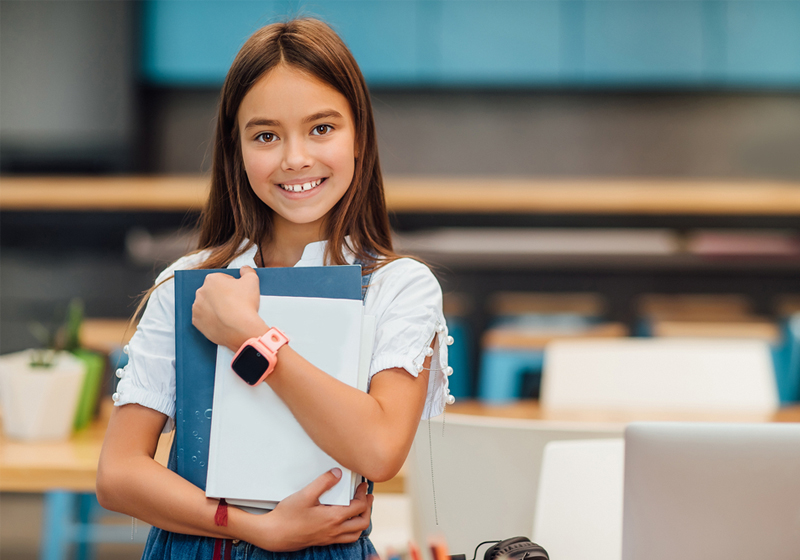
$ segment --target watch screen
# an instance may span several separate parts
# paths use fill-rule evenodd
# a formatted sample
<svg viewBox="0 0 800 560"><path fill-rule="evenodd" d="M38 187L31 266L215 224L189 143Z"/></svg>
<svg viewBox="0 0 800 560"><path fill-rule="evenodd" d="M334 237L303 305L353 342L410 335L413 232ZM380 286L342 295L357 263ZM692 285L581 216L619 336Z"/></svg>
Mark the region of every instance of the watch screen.
<svg viewBox="0 0 800 560"><path fill-rule="evenodd" d="M232 364L232 369L247 383L251 385L256 385L269 366L269 362L265 356L252 346L248 345L240 352L235 360Z"/></svg>

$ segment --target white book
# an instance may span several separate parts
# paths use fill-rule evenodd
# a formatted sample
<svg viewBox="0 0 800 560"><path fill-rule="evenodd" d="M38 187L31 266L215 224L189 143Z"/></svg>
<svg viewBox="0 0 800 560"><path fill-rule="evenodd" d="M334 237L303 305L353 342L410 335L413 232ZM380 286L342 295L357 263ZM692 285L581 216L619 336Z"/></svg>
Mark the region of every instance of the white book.
<svg viewBox="0 0 800 560"><path fill-rule="evenodd" d="M348 505L360 476L341 466L314 443L283 402L265 382L254 388L241 380L229 367L234 353L224 347L218 347L210 438L206 496L214 498L224 498L231 504L270 509L283 499L303 488L320 475L336 466L343 470L342 480L320 498L320 503L332 505ZM292 348L315 366L350 386L365 390L376 320L364 316L361 300L267 296L262 296L258 314L270 325L277 326L288 335Z"/></svg>

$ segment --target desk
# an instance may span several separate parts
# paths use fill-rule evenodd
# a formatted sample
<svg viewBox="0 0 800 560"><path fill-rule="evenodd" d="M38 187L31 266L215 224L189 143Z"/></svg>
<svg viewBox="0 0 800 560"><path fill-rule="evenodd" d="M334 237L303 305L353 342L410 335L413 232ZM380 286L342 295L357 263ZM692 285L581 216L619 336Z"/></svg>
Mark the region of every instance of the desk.
<svg viewBox="0 0 800 560"><path fill-rule="evenodd" d="M92 519L101 511L95 499L97 467L105 433L113 406L111 399L101 402L101 412L98 419L85 429L73 435L69 440L57 442L22 442L6 439L0 431L0 492L33 492L46 494L40 555L41 560L59 560L67 557L70 543L78 543L77 558L90 558L90 544L97 542L131 543L131 529L125 526L93 523ZM167 464L169 452L175 431L161 436L156 453L156 460L163 465ZM377 492L403 493L403 476L374 486ZM147 531L138 531L138 543L147 537Z"/></svg>
<svg viewBox="0 0 800 560"><path fill-rule="evenodd" d="M69 512L74 510L76 492L93 498L98 460L106 427L112 408L112 404L109 400L102 402L100 418L89 427L64 442L22 443L8 440L0 435L0 492L47 492L44 537L41 558L63 558L65 549L63 535L69 531L62 520L59 526L58 519L70 519ZM800 422L800 406L784 408L771 415L765 416L674 414L587 411L579 412L556 412L543 410L536 401L522 401L504 405L485 405L475 401L461 401L448 408L448 412L498 417L585 422L623 423L634 420L697 420ZM376 484L376 492L403 492L405 488L405 475L402 470L397 477L385 483ZM165 465L173 434L163 435L158 447L157 459ZM126 527L115 527L119 542L130 542L130 530Z"/></svg>
<svg viewBox="0 0 800 560"><path fill-rule="evenodd" d="M77 492L94 492L97 467L101 446L112 407L110 400L102 403L100 418L89 427L65 442L47 442L25 443L9 440L0 435L0 492L43 492L57 488ZM567 411L549 411L541 408L537 401L520 401L503 405L488 405L475 401L464 400L448 407L447 411L452 413L514 418L584 422L625 423L636 420L731 421L758 422L800 422L800 405L782 408L770 415L715 414L663 412ZM393 480L375 485L376 492L404 492L403 472ZM165 465L174 432L162 436L157 453L157 460Z"/></svg>
<svg viewBox="0 0 800 560"><path fill-rule="evenodd" d="M4 435L0 435L0 492L43 492L54 489L59 489L77 492L95 492L97 466L104 436L113 405L110 400L102 402L100 417L88 427L72 436L69 440L53 442L21 442L7 439ZM172 433L162 435L157 451L156 458L162 465L166 465L172 437Z"/></svg>
<svg viewBox="0 0 800 560"><path fill-rule="evenodd" d="M103 440L113 404L109 399L101 403L101 413L98 419L87 428L73 435L69 440L57 442L22 442L11 440L0 434L0 492L45 492L56 489L74 492L95 492L97 468ZM161 436L156 454L156 460L165 466L175 431ZM403 478L402 474L387 482L375 484L375 492L403 493Z"/></svg>
<svg viewBox="0 0 800 560"><path fill-rule="evenodd" d="M800 422L800 404L781 408L772 414L710 413L663 411L622 411L600 410L560 411L547 410L539 405L537 400L522 400L507 404L491 405L472 400L462 400L447 408L447 412L462 414L508 418L572 422L589 422L619 424L624 424L635 421L693 421L738 422Z"/></svg>

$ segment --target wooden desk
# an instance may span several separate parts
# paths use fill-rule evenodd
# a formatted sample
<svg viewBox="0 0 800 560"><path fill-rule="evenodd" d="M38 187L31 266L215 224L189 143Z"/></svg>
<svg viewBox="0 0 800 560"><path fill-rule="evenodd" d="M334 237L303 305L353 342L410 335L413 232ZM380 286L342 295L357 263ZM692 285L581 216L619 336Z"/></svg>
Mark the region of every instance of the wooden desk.
<svg viewBox="0 0 800 560"><path fill-rule="evenodd" d="M612 411L604 410L556 411L544 409L536 400L523 400L501 405L489 405L473 400L462 400L447 408L448 413L523 419L572 422L625 423L636 421L696 421L733 422L800 422L800 404L781 408L772 414L708 413L664 411Z"/></svg>
<svg viewBox="0 0 800 560"><path fill-rule="evenodd" d="M416 213L602 214L763 215L787 216L800 215L800 185L790 182L755 180L647 179L628 178L612 179L540 179L481 177L390 177L385 178L386 201L390 211ZM135 211L172 212L199 211L207 195L208 178L203 176L94 177L9 177L0 177L0 211Z"/></svg>
<svg viewBox="0 0 800 560"><path fill-rule="evenodd" d="M0 431L0 492L45 492L56 489L78 492L95 492L97 467L104 436L113 405L109 399L102 403L100 417L89 427L73 435L69 440L58 442L23 442L7 439ZM375 492L400 493L404 491L402 470L400 475L391 480L375 485ZM174 432L162 435L155 458L162 464L166 466Z"/></svg>
<svg viewBox="0 0 800 560"><path fill-rule="evenodd" d="M95 492L95 486L98 462L103 440L113 404L110 400L102 402L100 417L87 428L73 435L69 440L54 442L23 442L7 439L4 435L0 435L0 492L44 492L49 490L58 489L76 492ZM162 465L166 465L173 433L162 435L156 457Z"/></svg>
<svg viewBox="0 0 800 560"><path fill-rule="evenodd" d="M16 442L0 436L0 492L42 492L56 488L78 492L94 492L98 459L112 404L106 400L101 408L102 412L99 420L67 441L30 443ZM589 421L613 423L625 423L636 420L733 421L758 422L768 421L781 422L800 422L800 405L783 408L770 416L756 415L685 414L644 412L640 413L591 411L557 412L543 410L536 401L521 401L505 405L488 405L475 401L461 401L447 408L448 413L468 414L499 417L584 422ZM376 492L404 492L404 477L402 472L394 479L376 485ZM174 432L162 436L156 458L165 465Z"/></svg>

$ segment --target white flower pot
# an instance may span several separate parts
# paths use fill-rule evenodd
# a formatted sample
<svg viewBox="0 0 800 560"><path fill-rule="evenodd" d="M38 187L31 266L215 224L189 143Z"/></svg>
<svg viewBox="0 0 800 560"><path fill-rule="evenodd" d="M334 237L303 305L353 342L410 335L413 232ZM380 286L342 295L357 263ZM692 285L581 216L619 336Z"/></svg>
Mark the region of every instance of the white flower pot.
<svg viewBox="0 0 800 560"><path fill-rule="evenodd" d="M24 440L56 440L68 438L71 433L85 373L85 367L83 362L68 352L60 352L55 355L52 366L46 368L30 366L32 351L25 351L0 356L0 401L2 405L2 419L3 431L7 437Z"/></svg>

